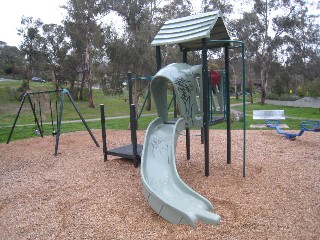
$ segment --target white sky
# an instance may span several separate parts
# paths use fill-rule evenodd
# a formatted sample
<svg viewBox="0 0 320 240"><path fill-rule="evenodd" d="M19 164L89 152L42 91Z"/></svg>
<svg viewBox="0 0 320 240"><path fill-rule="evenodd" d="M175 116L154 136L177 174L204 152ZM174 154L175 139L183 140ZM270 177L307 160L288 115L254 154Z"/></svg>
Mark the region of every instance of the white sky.
<svg viewBox="0 0 320 240"><path fill-rule="evenodd" d="M21 24L21 16L32 17L35 19L39 18L46 24L55 23L60 24L64 16L65 10L61 9L59 6L66 4L68 0L1 0L0 5L0 41L4 41L10 46L16 46L18 47L21 41L21 37L17 35L17 30ZM318 0L309 0L308 3L312 6L310 10L317 12L316 8L316 4L319 3ZM192 2L194 5L196 12L200 10L200 0L193 0ZM113 17L113 18L107 20L117 23L117 19Z"/></svg>
<svg viewBox="0 0 320 240"><path fill-rule="evenodd" d="M0 41L6 42L10 46L15 46L19 47L19 45L22 39L17 33L21 25L21 20L22 16L31 17L35 19L39 18L46 24L54 23L59 25L63 19L65 12L65 10L58 7L66 4L68 0L1 0L0 5ZM121 24L121 20L117 19L113 16L114 17L107 18L106 20L115 24ZM192 3L199 1L197 0Z"/></svg>
<svg viewBox="0 0 320 240"><path fill-rule="evenodd" d="M66 4L67 0L1 0L0 5L0 41L4 41L10 46L16 46L18 47L21 41L21 37L17 35L17 30L21 24L21 16L32 17L35 19L39 18L46 24L55 23L60 24L63 18L63 14L64 10L58 7Z"/></svg>

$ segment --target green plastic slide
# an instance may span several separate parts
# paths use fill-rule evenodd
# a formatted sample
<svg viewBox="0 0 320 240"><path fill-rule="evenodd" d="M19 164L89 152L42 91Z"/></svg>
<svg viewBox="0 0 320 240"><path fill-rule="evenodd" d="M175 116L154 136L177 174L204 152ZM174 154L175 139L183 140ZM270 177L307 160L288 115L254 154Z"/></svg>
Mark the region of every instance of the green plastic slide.
<svg viewBox="0 0 320 240"><path fill-rule="evenodd" d="M159 117L150 123L145 136L144 145L142 156L141 170L143 193L149 205L161 216L168 221L175 224L188 224L195 228L197 219L209 224L219 224L220 220L220 216L214 213L212 204L205 198L193 190L186 184L180 178L176 168L176 161L175 157L177 140L181 131L186 127L197 126L201 126L201 111L202 103L197 99L201 92L201 65L195 66L191 66L181 63L176 63L168 66L160 70L155 76L151 82L151 91L153 95L157 109ZM181 118L174 120L168 120L168 115L166 107L166 99L167 85L168 81L172 84L175 90L179 107Z"/></svg>

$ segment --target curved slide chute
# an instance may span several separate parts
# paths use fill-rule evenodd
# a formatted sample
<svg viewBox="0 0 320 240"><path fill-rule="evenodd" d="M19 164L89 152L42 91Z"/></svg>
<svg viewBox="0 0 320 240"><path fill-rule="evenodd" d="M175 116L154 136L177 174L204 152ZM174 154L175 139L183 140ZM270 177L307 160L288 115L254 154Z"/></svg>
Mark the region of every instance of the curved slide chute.
<svg viewBox="0 0 320 240"><path fill-rule="evenodd" d="M166 119L167 113L159 111L158 106L163 107L159 104L157 96L155 99L159 117L149 124L145 137L142 155L141 171L143 194L149 205L161 216L168 221L175 224L188 224L195 228L196 221L199 220L209 224L219 224L220 220L220 216L214 213L212 204L205 198L193 190L180 178L176 168L176 148L177 140L181 131L191 123L199 122L199 115L195 116L193 120L191 116L196 115L199 109L190 115L190 109L197 109L195 108L189 108L189 104L194 105L193 97L195 92L193 77L201 72L201 66L198 66L197 71L191 70L191 74L187 70L193 68L186 64L178 64L165 67L163 72L158 72L151 83L151 92L153 88L159 96L159 89L169 81L174 85L177 97L181 96L181 89L183 92L183 98L189 100L187 105L183 106L179 105L179 109L182 117L177 120L169 121ZM177 88L174 84L176 79L171 76L176 76L180 81L183 76L192 81L184 81L188 82L187 93L181 84ZM165 99L163 96L158 99ZM186 120L186 113L189 117Z"/></svg>

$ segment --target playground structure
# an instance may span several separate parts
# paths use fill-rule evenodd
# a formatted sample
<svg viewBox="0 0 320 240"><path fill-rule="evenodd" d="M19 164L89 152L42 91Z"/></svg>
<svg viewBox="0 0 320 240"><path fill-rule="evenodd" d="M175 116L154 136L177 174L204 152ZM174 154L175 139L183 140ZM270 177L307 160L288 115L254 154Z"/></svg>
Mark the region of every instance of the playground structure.
<svg viewBox="0 0 320 240"><path fill-rule="evenodd" d="M128 84L129 90L129 97L130 121L131 143L127 145L122 146L111 149L108 149L106 141L105 131L103 129L103 134L102 138L104 143L104 160L106 161L108 155L116 156L127 159L133 160L135 167L138 167L141 160L143 145L137 143L137 122L141 115L146 102L148 97L150 97L150 91L148 91L147 95L144 102L140 112L137 114L135 106L133 102L132 92L132 82L135 80L141 80L150 81L152 77L141 77L133 78L131 72L128 72L127 77ZM105 122L104 107L100 105L101 117L102 121L102 128L106 127L105 126Z"/></svg>
<svg viewBox="0 0 320 240"><path fill-rule="evenodd" d="M199 97L203 103L203 139L204 149L205 175L209 176L209 127L218 123L226 122L227 128L227 163L231 164L231 122L230 113L229 72L229 51L233 49L241 49L242 58L243 112L243 176L245 176L245 135L246 131L245 122L245 75L244 52L244 42L236 40L231 40L229 33L224 23L222 14L218 11L214 11L171 20L165 23L155 37L151 44L156 47L156 54L157 70L161 70L161 46L166 45L178 44L182 53L182 63L188 63L188 52L193 51L201 51L202 61L202 80L201 82L203 90ZM219 115L214 110L210 96L214 95L211 87L215 84L210 84L208 66L208 49L224 48L225 62L224 70L220 71L221 81L214 81L219 83L219 87L222 91L222 108L219 109L223 116ZM187 157L190 149L190 128L186 127L186 139Z"/></svg>
<svg viewBox="0 0 320 240"><path fill-rule="evenodd" d="M227 125L227 163L231 164L231 132L230 109L229 80L229 49L241 47L242 51L243 101L243 113L245 113L245 93L244 46L243 42L230 40L228 32L223 22L223 18L219 11L215 11L167 21L155 37L151 45L156 46L157 73L151 80L150 86L158 114L158 118L151 122L145 135L141 161L141 173L143 193L148 204L161 216L173 224L188 224L194 227L197 220L212 224L219 224L220 216L214 213L212 204L205 198L193 190L182 181L176 169L175 150L178 137L183 129L186 129L186 139L187 157L190 150L190 128L197 127L203 127L203 137L205 164L205 175L209 176L209 126L226 121ZM209 85L209 79L207 53L210 48L224 47L225 53L225 71L221 82L216 73L209 73L217 76L211 78L213 84ZM161 69L161 56L160 45L179 44L180 48L183 53L183 63L173 63ZM167 85L168 81L173 86L180 114L180 118L169 119L167 105ZM201 49L202 57L202 64L193 66L187 64L187 51L196 51ZM243 114L244 141L243 148L243 176L245 176L245 114ZM214 104L213 93L219 93L218 107ZM223 116L213 115L214 111L223 113Z"/></svg>
<svg viewBox="0 0 320 240"><path fill-rule="evenodd" d="M24 104L27 98L29 103L34 117L36 129L35 128L35 133L43 137L42 119L41 109L41 105L40 101L38 102L39 108L40 120L40 124L38 118L36 111L36 104L32 103L31 96L35 96L35 95L39 96L43 94L49 94L53 93L58 94L60 93L61 97L60 98L60 103L59 112L58 114L57 100L55 105L56 107L57 123L56 130L53 122L53 114L52 105L50 99L50 111L52 130L52 135L56 137L56 142L55 146L54 155L57 156L58 152L59 142L61 130L62 116L64 103L64 99L65 95L67 95L74 108L82 121L95 144L99 147L98 143L86 122L72 98L68 90L64 89L59 90L49 91L31 92L25 93L21 101L21 103L10 132L6 143L9 144L17 122Z"/></svg>
<svg viewBox="0 0 320 240"><path fill-rule="evenodd" d="M137 143L137 137L138 121L142 115L147 102L151 95L150 83L153 77L151 76L137 77L133 77L131 72L129 71L127 75L127 79L129 94L129 98L128 100L130 112L130 123L131 143L127 145L117 147L108 150L105 130L103 130L103 134L102 138L104 142L104 160L107 161L108 155L115 156L131 160L133 160L135 167L138 167L141 161L141 157L143 148L143 145ZM209 101L210 105L209 118L210 125L218 124L225 121L226 117L226 102L225 97L226 93L225 80L225 71L220 71L210 70L210 78L211 84L209 84ZM147 91L144 98L142 105L138 112L133 100L133 88L132 86L134 81L147 81L148 83ZM177 106L175 94L173 90L171 99L167 106L168 111L173 104L173 118L177 118ZM188 128L186 130L186 145L187 159L190 160L190 132ZM105 120L104 105L100 107L102 127L104 129L105 127ZM203 134L201 134L201 139L203 144ZM202 96L197 96L199 100Z"/></svg>

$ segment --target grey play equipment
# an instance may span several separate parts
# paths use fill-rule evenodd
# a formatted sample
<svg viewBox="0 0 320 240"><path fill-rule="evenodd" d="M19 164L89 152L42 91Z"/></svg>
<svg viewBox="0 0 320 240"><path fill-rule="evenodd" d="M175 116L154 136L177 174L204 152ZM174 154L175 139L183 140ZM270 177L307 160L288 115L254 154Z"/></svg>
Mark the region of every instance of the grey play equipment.
<svg viewBox="0 0 320 240"><path fill-rule="evenodd" d="M197 193L184 183L177 172L175 155L177 140L182 130L186 129L186 142L188 151L190 142L190 128L202 127L203 131L205 166L205 175L209 176L209 126L223 122L227 122L227 163L231 164L231 139L229 81L229 49L240 47L244 56L244 42L231 40L224 24L220 11L215 11L167 21L154 38L152 45L156 47L157 73L150 82L151 91L157 110L158 118L151 122L146 132L141 161L141 173L143 193L148 204L163 218L174 224L188 224L195 228L197 219L209 224L219 224L220 216L214 213L212 204L204 197ZM222 87L224 92L223 102L223 115L218 118L211 118L212 106L210 98L210 91L207 57L208 49L224 47L225 51L225 67ZM178 44L183 54L183 62L171 64L161 69L161 56L160 45ZM169 119L167 104L167 90L168 82L173 86L180 114L180 118ZM202 57L202 64L193 66L187 64L187 51L196 51L201 49ZM245 114L243 114L244 120L243 169L243 176L245 176ZM245 95L244 57L242 69L243 96ZM245 96L243 98L243 113L245 113Z"/></svg>
<svg viewBox="0 0 320 240"><path fill-rule="evenodd" d="M107 146L106 140L106 136L104 132L102 138L103 139L104 159L106 161L108 155L116 156L122 158L133 160L135 168L139 166L141 159L143 145L137 143L137 122L138 118L137 117L135 105L133 104L132 89L132 81L134 80L131 72L128 72L127 77L128 77L129 95L129 99L130 119L130 123L131 143L121 146L110 149ZM104 108L103 106L100 107L101 115L101 120L102 128L104 128L105 123ZM151 77L146 77L142 80L151 80ZM101 131L105 132L105 130ZM141 113L138 114L141 115Z"/></svg>
<svg viewBox="0 0 320 240"><path fill-rule="evenodd" d="M129 144L115 147L109 149L107 146L105 129L105 123L104 106L100 106L102 131L103 133L102 138L104 146L103 150L104 156L104 160L106 161L109 155L115 156L133 161L135 167L138 167L141 161L141 158L143 146L142 144L138 144L137 139L137 135L138 121L142 115L147 102L149 97L151 97L150 84L152 77L153 76L133 77L130 70L127 75L128 79L127 79L129 94L129 98L124 100L126 101L128 100L130 112L130 140ZM133 93L132 86L134 81L144 81L148 83L148 88L147 92L141 108L139 112L136 112L135 105L133 101ZM175 97L172 97L170 102L169 102L167 107L169 110L172 105L175 106ZM176 109L174 106L174 116L176 116Z"/></svg>

